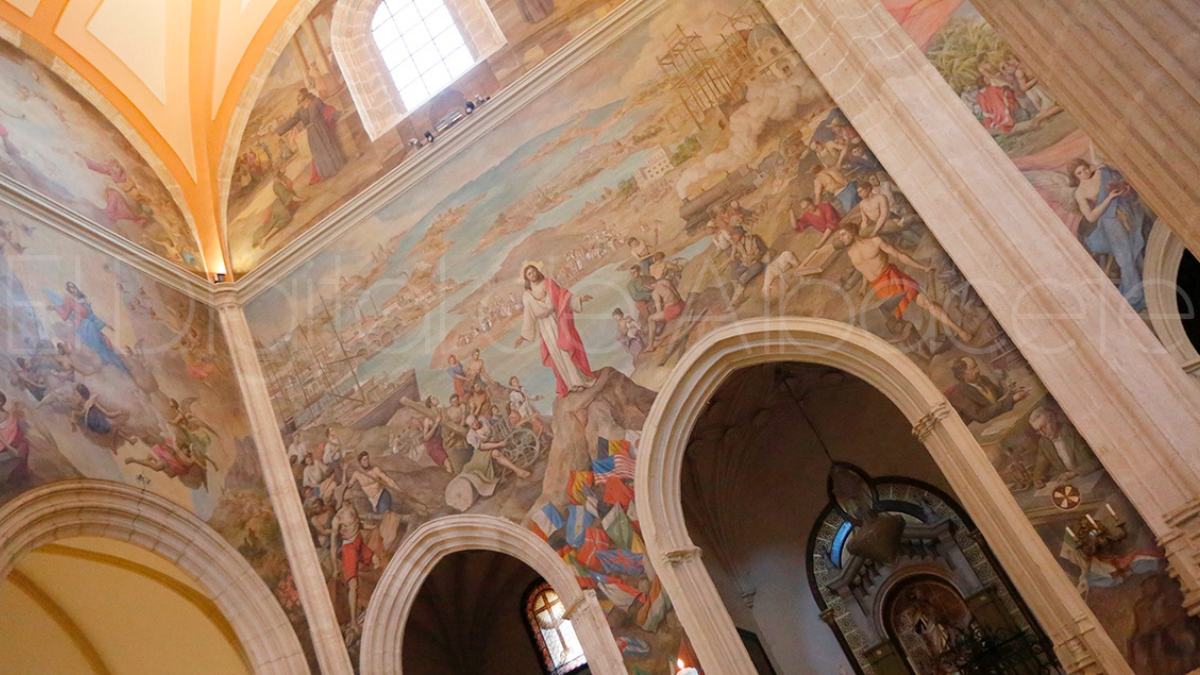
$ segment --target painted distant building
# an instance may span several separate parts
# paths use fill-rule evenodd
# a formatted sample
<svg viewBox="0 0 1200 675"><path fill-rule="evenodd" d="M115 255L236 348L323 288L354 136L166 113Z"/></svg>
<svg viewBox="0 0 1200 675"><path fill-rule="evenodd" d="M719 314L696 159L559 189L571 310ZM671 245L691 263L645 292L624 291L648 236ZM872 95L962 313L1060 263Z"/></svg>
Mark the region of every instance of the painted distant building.
<svg viewBox="0 0 1200 675"><path fill-rule="evenodd" d="M669 156L665 149L660 146L654 150L646 162L635 174L635 179L639 189L643 188L656 182L661 179L674 168Z"/></svg>

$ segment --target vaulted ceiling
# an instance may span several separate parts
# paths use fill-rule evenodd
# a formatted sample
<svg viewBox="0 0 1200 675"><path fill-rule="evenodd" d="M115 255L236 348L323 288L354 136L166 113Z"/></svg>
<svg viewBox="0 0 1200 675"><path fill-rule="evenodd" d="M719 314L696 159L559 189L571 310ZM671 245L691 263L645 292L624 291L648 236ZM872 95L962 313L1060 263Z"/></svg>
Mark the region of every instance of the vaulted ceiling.
<svg viewBox="0 0 1200 675"><path fill-rule="evenodd" d="M209 273L225 272L227 255L219 227L220 206L216 187L218 166L228 144L236 144L241 131L232 129L238 105L251 105L246 87L259 67L269 68L271 59L263 59L276 39L284 40L317 0L0 0L0 30L15 28L19 33L7 36L29 54L49 65L56 61L72 69L84 82L72 82L111 118L116 115L143 141L165 182L178 189L184 211L191 213Z"/></svg>
<svg viewBox="0 0 1200 675"><path fill-rule="evenodd" d="M267 114L278 114L270 99L259 111L259 96L277 96L281 87L290 106L299 87L282 75L277 79L272 67L293 63L284 57L290 40L304 58L313 58L306 49L327 50L334 0L0 0L0 41L15 44L24 55L58 75L116 128L99 130L100 137L122 137L134 147L110 154L120 143L91 148L71 135L88 113L60 96L51 100L28 91L39 87L41 75L14 74L8 94L18 98L5 113L20 133L15 163L22 165L21 148L48 143L58 152L19 182L42 195L46 184L70 190L90 181L83 207L108 200L88 213L76 203L64 206L135 246L134 255L150 252L191 273L242 275L314 223L335 203L366 187L373 179L321 189L332 193L323 200L310 200L308 211L295 214L296 224L261 251L247 244L270 216L271 185L260 186L250 212L232 214L229 188L252 113L258 114L259 136ZM557 51L620 3L616 0L556 0L543 12L532 16L521 0L486 0L507 42L506 49L465 77L474 93L493 94ZM403 134L418 135L446 113L435 100L426 106L428 121L411 111L404 131L355 148L354 159L379 168L379 176L406 156ZM318 55L324 70L305 71L302 84L321 90L321 84L306 79L330 70L328 53ZM324 37L317 40L311 18L319 15ZM147 181L149 172L156 174L170 196ZM358 104L347 97L338 103L340 113ZM363 155L367 144L386 157ZM301 33L317 43L301 48ZM46 195L62 202L62 194ZM112 197L113 187L125 192Z"/></svg>

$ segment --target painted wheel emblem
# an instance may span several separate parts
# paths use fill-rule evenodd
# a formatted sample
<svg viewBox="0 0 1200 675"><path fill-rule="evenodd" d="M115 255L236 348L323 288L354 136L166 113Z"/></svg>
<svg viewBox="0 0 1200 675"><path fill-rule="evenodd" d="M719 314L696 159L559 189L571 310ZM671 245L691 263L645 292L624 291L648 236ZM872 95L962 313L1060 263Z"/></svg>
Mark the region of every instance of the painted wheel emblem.
<svg viewBox="0 0 1200 675"><path fill-rule="evenodd" d="M1081 500L1081 493L1075 486L1068 484L1064 484L1055 488L1052 493L1052 499L1056 507L1065 510L1069 510L1078 506Z"/></svg>

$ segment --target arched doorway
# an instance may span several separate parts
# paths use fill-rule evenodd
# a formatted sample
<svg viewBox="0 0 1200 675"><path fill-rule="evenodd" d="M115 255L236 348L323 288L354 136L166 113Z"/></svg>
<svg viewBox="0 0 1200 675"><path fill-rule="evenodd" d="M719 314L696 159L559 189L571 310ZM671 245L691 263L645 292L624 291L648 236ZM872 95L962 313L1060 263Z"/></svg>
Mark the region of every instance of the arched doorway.
<svg viewBox="0 0 1200 675"><path fill-rule="evenodd" d="M168 560L129 543L102 537L72 537L39 547L22 555L6 579L0 581L0 631L6 647L0 651L0 672L110 673L151 672L164 675L210 672L234 675L251 673L245 651L229 623L190 575Z"/></svg>
<svg viewBox="0 0 1200 675"><path fill-rule="evenodd" d="M566 609L551 587L528 565L509 555L487 550L467 550L449 554L441 559L423 582L405 625L403 671L409 675L441 675L445 673L468 675L502 672L512 675L565 675L586 668L585 658L570 620L562 616Z"/></svg>
<svg viewBox="0 0 1200 675"><path fill-rule="evenodd" d="M544 542L531 532L501 518L481 515L459 515L434 520L419 527L408 536L382 575L368 607L364 622L359 670L366 675L404 672L404 647L407 624L426 580L445 557L464 551L489 551L512 557L529 567L555 591L580 642L591 673L605 674L625 673L621 655L594 592L581 589L571 571Z"/></svg>
<svg viewBox="0 0 1200 675"><path fill-rule="evenodd" d="M708 672L753 673L753 667L732 621L688 531L681 500L681 474L685 451L695 424L722 383L737 370L758 364L791 361L829 366L853 375L879 390L911 425L912 434L924 447L992 549L1052 643L1057 656L1068 672L1128 672L1128 667L1108 635L1097 629L1095 617L1063 574L1045 574L1057 565L976 441L940 391L914 363L885 341L860 329L834 321L796 318L747 320L710 333L684 356L655 401L644 428L636 482L644 535L650 557L659 563L659 575L702 662Z"/></svg>
<svg viewBox="0 0 1200 675"><path fill-rule="evenodd" d="M49 484L24 493L0 509L0 577L7 578L23 556L42 547L70 538L87 537L117 540L155 554L187 574L228 623L244 651L249 668L256 673L309 673L302 648L285 613L248 563L233 547L193 514L160 496L122 484L95 480L73 480Z"/></svg>

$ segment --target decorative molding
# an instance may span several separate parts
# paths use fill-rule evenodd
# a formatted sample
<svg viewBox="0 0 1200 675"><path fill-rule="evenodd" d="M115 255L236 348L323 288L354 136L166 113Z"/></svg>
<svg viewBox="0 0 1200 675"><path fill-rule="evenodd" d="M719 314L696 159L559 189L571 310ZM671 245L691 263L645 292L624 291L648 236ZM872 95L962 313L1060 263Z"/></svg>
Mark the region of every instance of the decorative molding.
<svg viewBox="0 0 1200 675"><path fill-rule="evenodd" d="M1200 74L1195 58L1200 32L1200 5L1193 1L1142 2L1126 0L1043 0L1032 2L1009 0L976 0L974 5L1098 147L1105 158L1119 168L1156 213L1169 222L1192 251L1200 252L1200 194L1190 178L1200 173L1200 124L1195 113L1200 96ZM1131 114L1131 103L1136 105L1137 113Z"/></svg>
<svg viewBox="0 0 1200 675"><path fill-rule="evenodd" d="M239 292L245 304L296 269L351 228L369 218L385 205L400 196L521 111L532 101L549 90L662 8L667 0L628 0L529 72L499 92L467 121L452 128L438 138L437 142L418 151L281 248L269 255L238 281Z"/></svg>
<svg viewBox="0 0 1200 675"><path fill-rule="evenodd" d="M1093 618L1088 616L1076 616L1074 622L1075 632L1064 639L1055 641L1054 646L1055 653L1063 669L1070 675L1102 675L1106 672L1087 648L1087 636L1096 632L1096 624Z"/></svg>
<svg viewBox="0 0 1200 675"><path fill-rule="evenodd" d="M912 427L912 435L918 440L924 442L927 438L935 429L937 425L949 417L952 411L951 407L947 401L943 400L938 403L927 413L920 418Z"/></svg>
<svg viewBox="0 0 1200 675"><path fill-rule="evenodd" d="M587 606L589 602L599 602L594 590L590 589L585 589L569 606L565 608L563 616L566 620L571 620L576 613Z"/></svg>
<svg viewBox="0 0 1200 675"><path fill-rule="evenodd" d="M315 653L321 672L326 675L350 675L353 671L320 562L312 541L309 523L293 479L285 447L248 324L232 284L220 284L211 294L225 338L266 487L283 542L284 550L308 624Z"/></svg>
<svg viewBox="0 0 1200 675"><path fill-rule="evenodd" d="M665 551L660 558L668 565L673 566L677 566L688 561L701 559L703 550L695 546L688 546L688 547Z"/></svg>
<svg viewBox="0 0 1200 675"><path fill-rule="evenodd" d="M0 203L13 209L25 217L112 257L163 284L195 300L209 304L212 285L202 276L176 265L83 216L57 201L39 193L6 175L0 174Z"/></svg>

